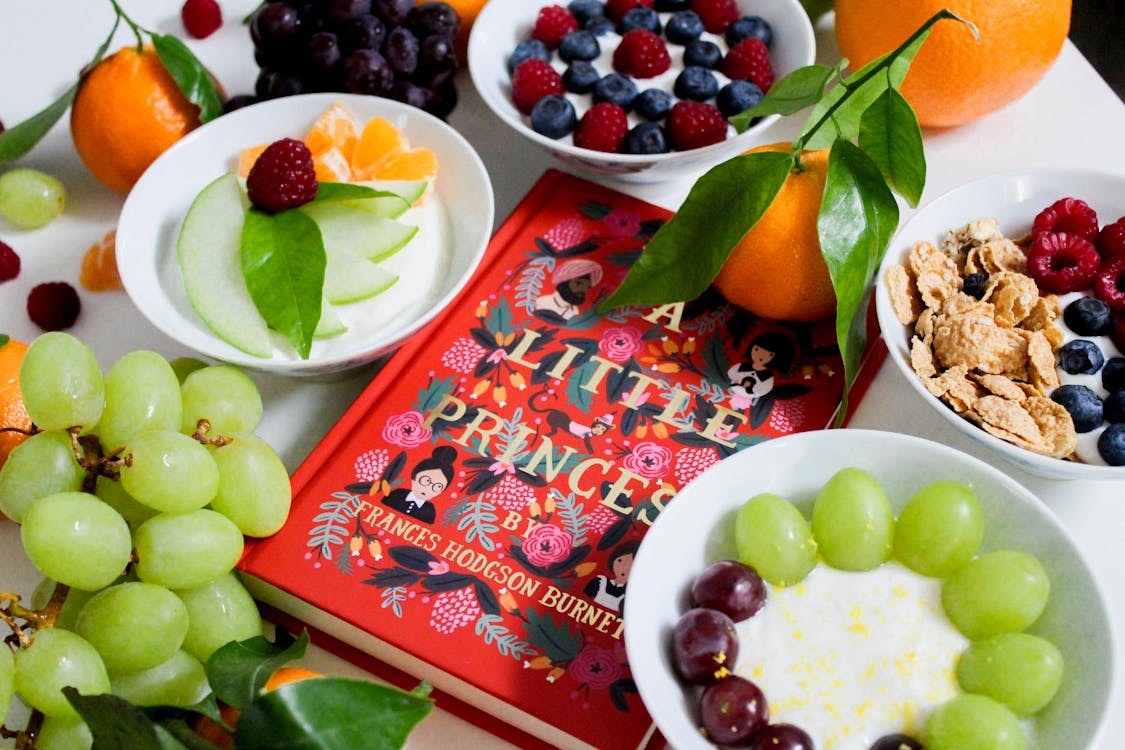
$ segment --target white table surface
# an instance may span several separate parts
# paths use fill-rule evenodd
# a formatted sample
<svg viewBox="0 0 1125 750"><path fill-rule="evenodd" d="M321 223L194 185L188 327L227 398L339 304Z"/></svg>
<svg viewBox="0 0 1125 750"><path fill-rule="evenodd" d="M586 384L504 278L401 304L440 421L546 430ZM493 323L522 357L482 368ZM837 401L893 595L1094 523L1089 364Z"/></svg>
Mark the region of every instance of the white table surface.
<svg viewBox="0 0 1125 750"><path fill-rule="evenodd" d="M962 183L979 176L1029 166L1086 167L1125 173L1125 106L1069 41L1054 66L1031 92L1005 109L961 128L924 133L929 173L923 203ZM68 188L68 204L64 215L42 230L20 231L0 220L0 237L15 248L24 262L20 277L0 285L0 330L28 342L39 333L23 311L30 287L47 280L66 280L78 288L79 261L87 247L114 226L124 198L95 182L76 157L65 117L32 152L17 163L56 175ZM0 120L10 126L38 111L69 87L112 25L109 0L43 0L5 3L0 28ZM1117 644L1117 683L1100 750L1119 747L1125 732L1125 585L1120 578L1125 558L1125 483L1040 480L1002 462L997 465L1036 494L1055 511L1082 548L1101 581L1109 601ZM308 383L255 375L267 405L259 433L275 446L293 471L373 375L364 369L332 383ZM498 225L552 161L544 152L512 133L481 103L465 70L457 81L462 100L449 121L475 145L493 177ZM128 351L144 347L171 357L191 354L148 324L122 292L96 294L80 290L83 314L70 332L90 344L104 368ZM878 374L854 421L854 426L910 433L951 445L986 460L994 459L914 397L902 375L888 361ZM186 41L232 95L252 91L256 72L248 31L240 22L258 0L219 0L225 12L224 27L205 41ZM438 747L509 748L513 746L439 710L419 726L407 744L412 749ZM0 522L0 589L29 593L38 578L20 550L16 524ZM124 7L143 25L159 32L183 35L178 0L123 0ZM680 205L695 175L673 183L653 186L609 185L672 209ZM312 668L335 674L362 674L357 668L315 648L303 662ZM828 17L817 27L818 60L833 65L839 58ZM789 118L775 125L771 142L791 139L800 118ZM131 42L127 31L119 30L112 50Z"/></svg>

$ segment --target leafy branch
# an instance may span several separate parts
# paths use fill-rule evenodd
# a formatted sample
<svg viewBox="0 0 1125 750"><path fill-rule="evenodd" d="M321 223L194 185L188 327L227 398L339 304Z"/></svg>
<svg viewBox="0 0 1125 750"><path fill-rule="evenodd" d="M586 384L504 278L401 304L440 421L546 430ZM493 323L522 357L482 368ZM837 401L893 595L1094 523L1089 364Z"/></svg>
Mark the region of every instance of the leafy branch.
<svg viewBox="0 0 1125 750"><path fill-rule="evenodd" d="M806 169L801 157L805 149L830 147L826 179L816 228L837 301L836 334L844 366L845 386L840 418L846 413L848 391L855 380L866 341L866 317L863 313L873 278L899 222L899 208L892 190L916 207L925 185L926 165L920 125L912 108L898 90L914 57L937 22L948 19L967 24L979 41L976 27L944 8L929 19L897 48L850 75L843 76L846 60L833 67L816 64L798 69L777 81L758 105L730 119L741 133L757 118L769 114L790 115L812 106L800 135L788 151L762 151L736 156L713 167L696 181L679 211L655 234L621 284L598 308L603 311L627 305L656 305L693 300L709 287L739 241L761 219L789 175Z"/></svg>

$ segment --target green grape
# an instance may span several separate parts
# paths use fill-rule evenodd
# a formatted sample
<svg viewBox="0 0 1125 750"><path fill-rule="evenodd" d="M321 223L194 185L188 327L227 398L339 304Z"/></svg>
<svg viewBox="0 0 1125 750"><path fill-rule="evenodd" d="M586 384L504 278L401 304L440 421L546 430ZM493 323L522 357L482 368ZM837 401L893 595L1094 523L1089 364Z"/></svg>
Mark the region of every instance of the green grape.
<svg viewBox="0 0 1125 750"><path fill-rule="evenodd" d="M35 741L35 747L39 750L91 750L93 741L92 734L86 724L80 719L74 720L52 717L45 717Z"/></svg>
<svg viewBox="0 0 1125 750"><path fill-rule="evenodd" d="M954 481L939 481L920 490L910 498L900 513L894 532L894 554L899 561L916 572L928 577L947 577L974 557L984 537L984 520L979 501L971 489L965 485Z"/></svg>
<svg viewBox="0 0 1125 750"><path fill-rule="evenodd" d="M1058 648L1043 638L1025 633L1005 633L971 644L960 657L956 670L960 687L966 692L986 695L1004 704L1019 716L1027 716L1038 712L1048 705L1061 685L1064 669L1064 660Z"/></svg>
<svg viewBox="0 0 1125 750"><path fill-rule="evenodd" d="M1027 750L1027 739L1018 718L1002 704L983 695L962 694L939 706L931 715L925 725L923 744L927 750Z"/></svg>
<svg viewBox="0 0 1125 750"><path fill-rule="evenodd" d="M893 508L883 488L870 474L860 469L846 468L832 476L817 495L812 512L812 529L819 552L826 562L834 568L850 571L867 571L876 568L888 559L891 553L894 530Z"/></svg>
<svg viewBox="0 0 1125 750"><path fill-rule="evenodd" d="M63 687L72 686L85 696L110 692L110 679L100 656L91 644L73 632L55 628L36 630L32 643L15 654L15 689L26 704L49 716L75 720L79 716L61 691Z"/></svg>
<svg viewBox="0 0 1125 750"><path fill-rule="evenodd" d="M70 334L56 331L41 334L30 345L21 364L19 379L25 407L32 421L39 427L46 430L65 429L75 426L91 428L99 421L104 405L104 379L98 363L93 353L86 345Z"/></svg>
<svg viewBox="0 0 1125 750"><path fill-rule="evenodd" d="M179 649L166 660L150 668L112 677L112 693L138 706L170 705L175 706L189 706L199 702L211 691L204 667L197 658Z"/></svg>
<svg viewBox="0 0 1125 750"><path fill-rule="evenodd" d="M258 609L252 597L235 574L230 572L202 586L176 592L184 602L189 615L189 629L182 648L205 664L216 649L232 641L240 641L262 635L263 625Z"/></svg>
<svg viewBox="0 0 1125 750"><path fill-rule="evenodd" d="M111 452L125 445L134 434L146 429L160 429L178 432L182 417L182 407L179 382L169 363L161 356L151 351L137 350L122 356L105 374L105 408L95 429L106 452Z"/></svg>
<svg viewBox="0 0 1125 750"><path fill-rule="evenodd" d="M261 420L263 409L260 393L254 381L237 367L227 365L206 366L189 374L182 383L181 390L183 405L182 432L191 436L197 429L199 420L206 419L210 424L210 429L205 433L208 437L225 436L237 432L252 432Z"/></svg>
<svg viewBox="0 0 1125 750"><path fill-rule="evenodd" d="M63 492L42 498L33 504L24 515L21 528L21 539L28 558L46 576L74 588L86 590L99 590L109 585L120 575L129 561L132 547L128 525L118 512L91 494L79 492Z"/></svg>
<svg viewBox="0 0 1125 750"><path fill-rule="evenodd" d="M85 476L83 469L77 463L69 435L61 431L53 430L35 434L17 446L0 469L0 512L18 523L35 500L56 493L80 490Z"/></svg>
<svg viewBox="0 0 1125 750"><path fill-rule="evenodd" d="M148 519L158 514L157 510L139 502L130 495L125 489L122 482L105 476L99 476L97 482L95 493L98 497L119 512L129 525L132 530Z"/></svg>
<svg viewBox="0 0 1125 750"><path fill-rule="evenodd" d="M97 648L109 673L125 673L148 669L170 658L181 646L188 629L188 612L182 601L172 591L154 584L142 582L127 582L103 590L94 595L81 610L75 624L75 631Z"/></svg>
<svg viewBox="0 0 1125 750"><path fill-rule="evenodd" d="M195 588L230 572L241 556L245 540L237 526L223 515L208 509L200 509L192 512L180 514L160 514L142 524L133 536L138 561L134 569L141 580L174 589Z"/></svg>
<svg viewBox="0 0 1125 750"><path fill-rule="evenodd" d="M15 672L14 658L11 650L4 643L0 643L0 724L3 724L14 692Z"/></svg>
<svg viewBox="0 0 1125 750"><path fill-rule="evenodd" d="M64 186L57 178L33 169L20 168L11 170L0 176L0 213L17 227L25 229L39 228L49 223L62 213L66 199L66 191Z"/></svg>
<svg viewBox="0 0 1125 750"><path fill-rule="evenodd" d="M180 513L192 511L203 507L215 496L219 481L218 469L212 456L206 447L184 434L169 430L147 430L133 435L126 454L127 459L119 474L124 490L140 503L163 512Z"/></svg>
<svg viewBox="0 0 1125 750"><path fill-rule="evenodd" d="M767 581L775 585L786 586L802 581L816 565L816 544L809 525L798 509L785 499L774 494L764 493L752 497L737 512L735 523L735 541L740 561L754 568Z"/></svg>
<svg viewBox="0 0 1125 750"><path fill-rule="evenodd" d="M964 635L972 640L978 640L1002 633L1022 631L1036 621L1047 604L1050 591L1049 578L1041 563L1032 555L1019 550L999 550L982 555L968 563L944 583L942 591L942 603L947 616Z"/></svg>
<svg viewBox="0 0 1125 750"><path fill-rule="evenodd" d="M233 443L216 448L213 455L219 470L219 489L211 503L211 508L231 519L247 536L263 537L276 533L287 519L291 501L291 487L287 470L273 448L265 441L251 433L233 433Z"/></svg>
<svg viewBox="0 0 1125 750"><path fill-rule="evenodd" d="M67 592L66 596L54 622L54 627L61 628L73 631L78 613L88 600L97 592L71 588ZM43 578L33 591L31 599L33 607L37 609L45 609L59 583L49 578Z"/></svg>
<svg viewBox="0 0 1125 750"><path fill-rule="evenodd" d="M179 383L182 384L189 374L208 366L206 362L192 357L179 357L170 361L170 365L176 376Z"/></svg>

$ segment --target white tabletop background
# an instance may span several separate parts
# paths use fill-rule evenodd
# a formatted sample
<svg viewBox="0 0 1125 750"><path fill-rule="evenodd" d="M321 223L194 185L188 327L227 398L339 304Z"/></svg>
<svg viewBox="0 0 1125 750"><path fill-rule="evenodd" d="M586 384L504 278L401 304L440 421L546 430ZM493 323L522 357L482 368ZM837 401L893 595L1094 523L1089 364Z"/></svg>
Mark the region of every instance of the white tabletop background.
<svg viewBox="0 0 1125 750"><path fill-rule="evenodd" d="M1069 41L1051 71L1023 99L985 118L955 129L924 133L929 171L923 204L971 178L1029 166L1089 167L1125 174L1125 106ZM24 266L18 279L0 285L0 330L28 342L40 332L25 316L25 299L32 285L54 279L77 284L81 254L115 224L124 198L95 182L75 156L65 117L20 164L52 173L68 186L68 203L64 215L42 230L20 231L0 220L0 237L18 250ZM10 127L44 107L70 86L111 27L112 11L108 0L5 0L0 18L0 119ZM1100 750L1120 747L1125 727L1125 482L1043 481L997 460L997 465L1036 494L1055 511L1086 554L1107 594L1117 643L1116 687ZM258 432L278 450L292 472L374 374L363 369L331 383L309 383L255 375L266 401L266 415ZM548 166L556 166L547 154L512 132L481 103L466 70L457 79L461 101L449 121L475 145L493 177L498 225ZM950 445L989 461L994 457L960 434L914 395L896 368L888 361L877 375L853 422L854 426L910 433ZM171 358L191 354L149 325L123 293L81 293L83 313L71 332L93 347L104 369L127 351L146 347ZM256 6L256 0L219 0L225 12L224 26L208 39L187 43L232 94L252 92L256 73L249 33L240 19ZM508 748L512 746L438 709L417 728L407 746L413 749L443 747ZM0 522L0 589L29 593L39 577L21 552L16 524ZM155 31L183 35L178 0L122 0L136 21ZM672 183L652 186L609 185L668 208L677 208L697 174ZM357 668L315 648L302 663L332 674L362 674ZM833 65L839 58L828 16L817 28L818 61ZM790 140L800 117L776 123L768 141ZM127 31L120 29L111 51L131 42Z"/></svg>

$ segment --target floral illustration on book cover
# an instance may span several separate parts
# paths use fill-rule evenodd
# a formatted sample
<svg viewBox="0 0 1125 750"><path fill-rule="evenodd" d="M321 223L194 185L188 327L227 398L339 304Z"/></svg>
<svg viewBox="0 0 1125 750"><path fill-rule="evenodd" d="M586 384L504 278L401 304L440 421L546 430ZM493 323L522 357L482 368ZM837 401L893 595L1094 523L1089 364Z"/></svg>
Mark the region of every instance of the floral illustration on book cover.
<svg viewBox="0 0 1125 750"><path fill-rule="evenodd" d="M669 215L665 210L583 182L580 189L556 190L549 203L485 261L487 269L462 307L444 320L406 369L399 370L353 435L331 456L334 486L317 490L315 507L300 519L306 575L348 594L347 608L362 608L384 639L398 633L423 658L452 671L471 652L475 673L519 672L540 717L586 716L648 721L624 655L622 614L632 560L645 531L681 488L720 459L771 437L828 426L840 399L842 377L832 324L781 324L752 317L711 294L688 304L597 311L598 304L619 283L643 246Z"/></svg>

